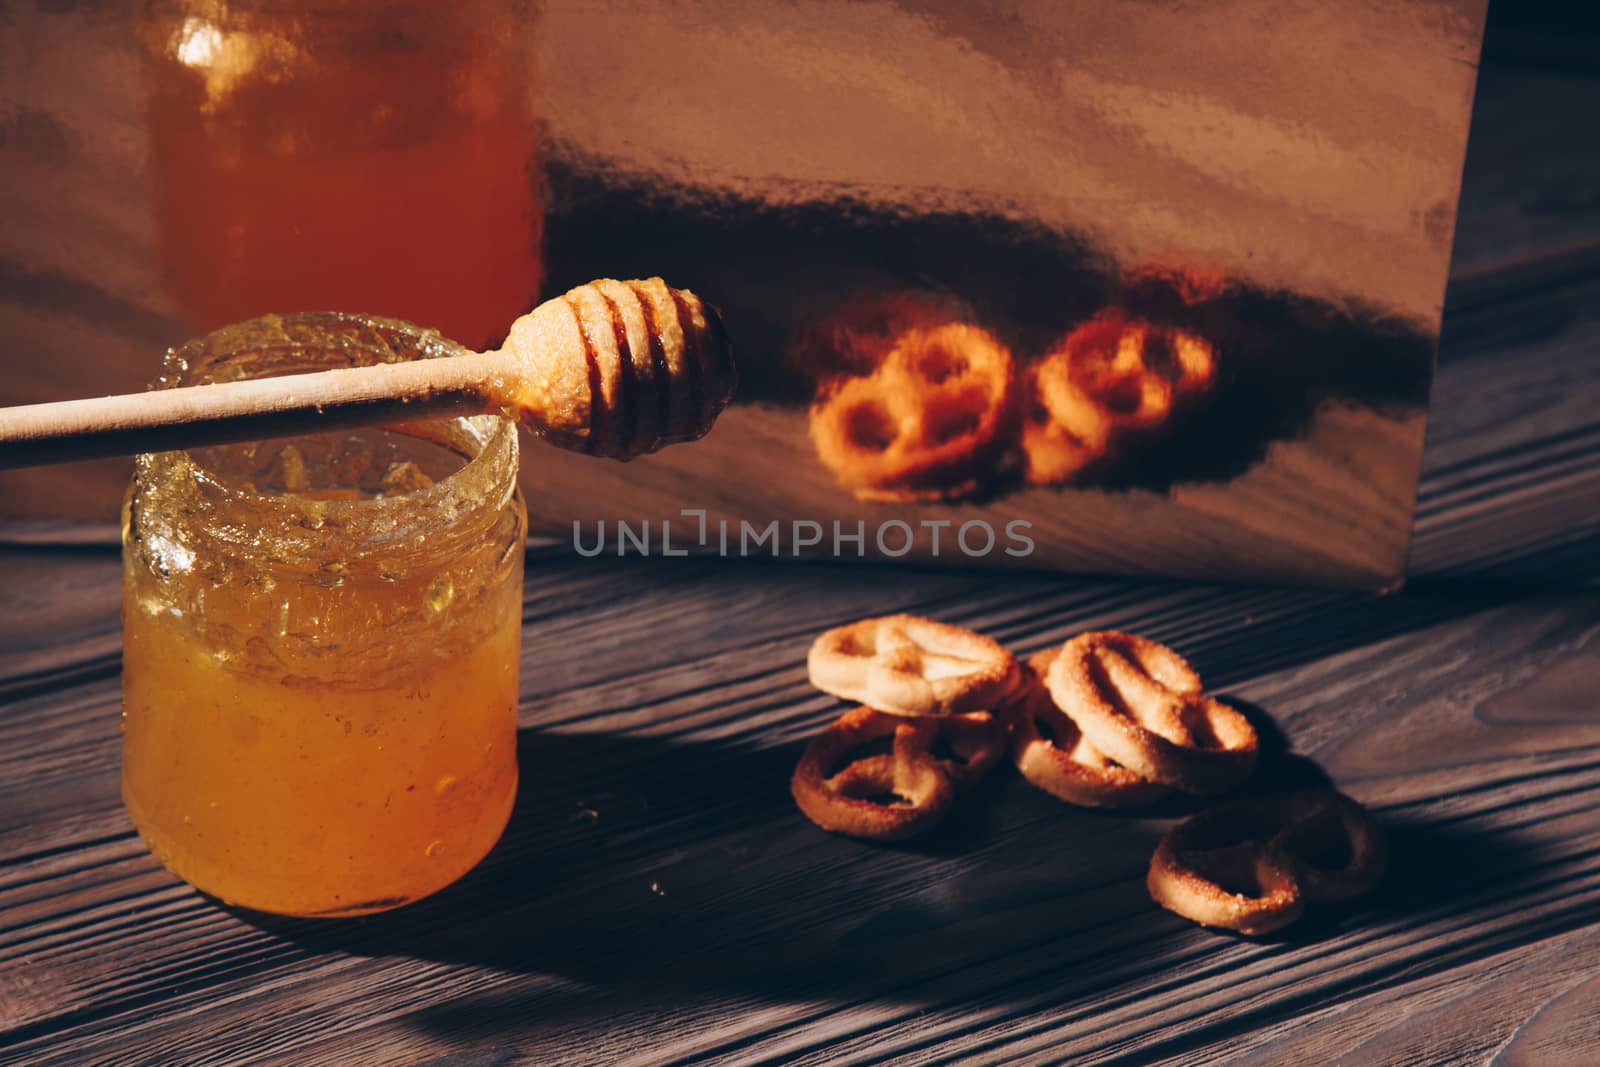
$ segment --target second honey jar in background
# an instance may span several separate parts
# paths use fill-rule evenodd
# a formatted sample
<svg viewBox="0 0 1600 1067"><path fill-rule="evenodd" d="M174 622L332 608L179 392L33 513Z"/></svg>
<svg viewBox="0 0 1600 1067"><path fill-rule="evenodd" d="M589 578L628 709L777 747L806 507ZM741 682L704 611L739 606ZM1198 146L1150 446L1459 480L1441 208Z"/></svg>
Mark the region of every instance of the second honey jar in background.
<svg viewBox="0 0 1600 1067"><path fill-rule="evenodd" d="M542 204L538 187L529 5L518 0L377 3L372 0L177 0L152 4L142 22L155 211L168 288L189 329L203 331L266 313L336 309L392 316L433 328L475 349L492 345L536 299L541 281Z"/></svg>

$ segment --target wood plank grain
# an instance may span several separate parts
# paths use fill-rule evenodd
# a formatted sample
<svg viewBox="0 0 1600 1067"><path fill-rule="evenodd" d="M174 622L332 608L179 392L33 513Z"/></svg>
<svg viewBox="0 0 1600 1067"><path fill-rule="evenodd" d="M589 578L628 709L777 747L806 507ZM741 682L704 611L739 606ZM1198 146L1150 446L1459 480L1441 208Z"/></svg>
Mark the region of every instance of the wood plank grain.
<svg viewBox="0 0 1600 1067"><path fill-rule="evenodd" d="M530 688L524 764L537 788L520 802L516 828L488 867L434 903L331 935L313 924L253 923L208 904L166 877L126 834L82 850L34 852L4 882L0 955L12 963L10 1036L29 1059L94 1062L130 1048L299 1057L318 1047L383 1062L502 1045L545 1062L600 1052L649 1060L719 1051L734 1060L813 1052L835 1059L856 1046L907 1051L938 1032L930 1024L993 983L1001 999L978 1016L950 1016L961 1041L1057 1014L1070 1030L1090 1011L1108 1042L1079 1050L1109 1056L1123 1039L1155 1049L1194 1022L1178 1010L1159 1027L1152 974L1234 972L1264 952L1273 964L1239 975L1244 991L1218 992L1230 1007L1292 978L1311 998L1339 996L1375 952L1396 962L1372 980L1426 966L1446 942L1497 952L1508 888L1545 872L1548 914L1524 934L1547 936L1590 906L1595 823L1577 800L1600 776L1593 723L1578 715L1528 722L1514 708L1549 701L1528 679L1591 670L1595 605L1537 593L1423 587L1387 600L1343 597L1310 613L1294 591L1216 590L1036 578L891 573L862 589L859 569L770 567L740 574L740 584L768 609L708 626L703 659L616 679L604 663L567 664L564 690L552 700ZM1137 873L1162 820L1083 817L1011 782L950 838L923 851L888 853L818 834L795 816L780 785L799 739L831 710L805 689L798 664L807 634L833 609L857 610L877 596L896 606L943 607L1029 648L1086 625L1122 622L1176 641L1238 697L1270 708L1288 736L1360 795L1409 821L1476 823L1474 841L1520 841L1498 875L1422 925L1364 910L1342 919L1353 962L1325 978L1289 966L1327 966L1330 945L1317 938L1296 949L1226 945L1153 912L1137 892ZM535 568L557 603L634 590L604 630L636 616L639 636L681 615L681 593L728 594L712 561L692 561L693 587L640 592L641 560L610 567ZM64 728L100 732L78 743L83 775L112 780L115 743L113 683L68 681ZM73 842L83 798L45 787L31 825L58 821ZM26 766L38 726L0 716L0 766ZM1104 960L1126 952L1143 966L1116 979ZM1416 760L1438 736L1459 761ZM74 773L46 751L42 784ZM1124 1022L1113 1025L1108 988L1129 998ZM533 630L528 682L538 685L542 643ZM1097 854L1092 873L1060 859L1064 854ZM705 685L742 662L743 684ZM1020 1034L997 1046L1015 1052L1036 1040ZM1035 987L1053 992L1039 1005L1020 994ZM95 804L115 819L114 789ZM1440 802L1470 780L1478 792ZM1105 979L1088 989L1083 968ZM521 1022L545 1012L550 1026Z"/></svg>
<svg viewBox="0 0 1600 1067"><path fill-rule="evenodd" d="M772 563L724 567L716 561L575 560L558 544L530 559L524 719L542 738L594 747L573 775L564 759L544 775L546 787L577 799L541 812L570 845L570 820L603 819L614 849L636 849L647 868L662 861L651 847L730 811L726 799L695 793L676 804L606 784L630 778L655 759L601 741L632 736L650 753L729 749L742 761L770 746L794 745L827 713L828 702L807 690L796 652L812 632L842 617L897 608L923 610L985 628L1025 651L1059 638L1064 628L1123 624L1179 644L1221 685L1272 675L1393 635L1417 632L1500 603L1508 591L1435 579L1387 602L1334 594L1119 583L899 569L798 568ZM0 847L20 862L15 928L5 941L21 960L57 962L53 976L120 958L138 980L65 987L29 981L23 997L53 1013L19 1025L15 1037L65 1027L124 1036L164 989L189 988L183 1009L210 1015L208 993L223 974L243 988L272 987L284 970L320 974L327 955L274 941L176 887L143 856L116 807L114 738L117 569L115 558L80 549L25 545L25 536L10 551L18 568L41 577L0 626L11 638L0 689L7 694L0 765L27 769L3 795ZM1546 415L1523 426L1567 427L1526 440L1483 437L1501 421L1470 406L1441 408L1434 435L1460 446L1429 474L1418 544L1437 537L1460 566L1511 553L1535 566L1550 558L1547 541L1585 537L1587 512L1566 490L1591 478L1588 412L1569 401L1572 349L1540 343L1515 362L1526 385L1510 392L1518 405L1532 397ZM789 1028L812 1016L757 997L702 1006L693 1023L667 1005L683 1048L704 1050L749 1044L751 1017ZM405 961L386 961L337 999L314 980L304 1032L328 1039L328 1004L366 1005L369 981L387 989L389 968L409 974ZM172 952L198 943L222 971L184 987L184 962L138 966L150 945ZM409 1057L414 1048L380 1027L350 1034L348 1048L366 1058ZM690 666L658 634L688 618L698 620L705 656ZM469 965L438 994L440 1006L501 984ZM659 1041L649 1010L641 1008L631 1028L616 1032L619 1056ZM737 824L722 828L730 854L758 856L770 832ZM1494 362L1496 349L1486 346L1447 363L1442 381ZM602 900L627 915L637 880L624 877ZM471 1034L482 1022L441 1009L448 1034ZM578 1055L594 1038L582 1037L537 1048ZM394 1019L434 1010L401 997ZM816 1022L779 1041L816 1042ZM866 1016L886 1025L899 1016L880 1004ZM1548 524L1530 532L1523 520L1540 507ZM1320 729L1341 735L1351 727L1331 720ZM1530 484L1554 491L1517 497ZM1028 882L1008 872L1011 893ZM1441 788L1460 770L1446 767ZM1481 396L1465 381L1462 397ZM1485 534L1510 535L1509 547Z"/></svg>
<svg viewBox="0 0 1600 1067"><path fill-rule="evenodd" d="M1296 1061L1301 1054L1354 1067L1469 1062L1521 1065L1586 1062L1600 1046L1593 962L1600 950L1600 935L1593 927L1513 947L1442 974L1368 994L1247 1035L1230 1051L1231 1062L1254 1066ZM1173 1058L1167 1062L1216 1062L1216 1056Z"/></svg>

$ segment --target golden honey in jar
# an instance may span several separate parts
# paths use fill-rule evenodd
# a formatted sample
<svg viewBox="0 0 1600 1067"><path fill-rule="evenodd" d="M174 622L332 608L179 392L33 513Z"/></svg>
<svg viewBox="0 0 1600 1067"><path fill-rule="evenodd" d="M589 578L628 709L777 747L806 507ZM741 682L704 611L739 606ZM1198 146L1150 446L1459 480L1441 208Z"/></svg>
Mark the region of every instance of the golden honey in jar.
<svg viewBox="0 0 1600 1067"><path fill-rule="evenodd" d="M437 891L470 870L493 846L509 817L517 784L516 731L525 509L516 488L517 442L514 424L497 416L476 417L141 456L125 509L123 798L130 817L151 850L172 872L229 904L305 917L351 915L395 907ZM394 320L327 313L262 318L218 331L170 352L159 387L454 354L461 349L437 335Z"/></svg>

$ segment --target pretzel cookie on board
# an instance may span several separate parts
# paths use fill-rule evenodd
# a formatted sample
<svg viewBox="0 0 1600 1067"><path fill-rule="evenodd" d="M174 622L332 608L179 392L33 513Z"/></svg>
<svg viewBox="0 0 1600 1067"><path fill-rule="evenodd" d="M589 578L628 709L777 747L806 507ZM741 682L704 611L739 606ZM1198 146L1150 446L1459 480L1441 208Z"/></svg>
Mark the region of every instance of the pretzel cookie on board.
<svg viewBox="0 0 1600 1067"><path fill-rule="evenodd" d="M1158 904L1200 924L1257 936L1275 931L1298 919L1309 901L1346 899L1372 889L1385 867L1386 851L1380 828L1358 803L1330 789L1316 789L1231 802L1203 811L1172 828L1156 848L1147 875L1147 890Z"/></svg>
<svg viewBox="0 0 1600 1067"><path fill-rule="evenodd" d="M1205 695L1199 675L1176 652L1152 640L1117 631L1096 631L1079 635L1066 643L1047 671L1046 684L1057 705L1067 712L1093 746L1110 759L1145 778L1200 795L1220 793L1237 786L1249 775L1257 759L1258 741L1253 727L1239 711Z"/></svg>
<svg viewBox="0 0 1600 1067"><path fill-rule="evenodd" d="M920 723L885 715L863 707L850 710L809 743L791 778L791 794L803 813L817 825L832 832L876 840L898 840L924 832L942 820L954 799L954 782L928 753L937 723ZM885 738L891 739L891 752L851 759L852 755Z"/></svg>
<svg viewBox="0 0 1600 1067"><path fill-rule="evenodd" d="M1010 707L1012 759L1022 776L1033 785L1068 803L1089 807L1114 808L1145 806L1170 794L1171 786L1150 780L1108 758L1088 741L1073 718L1056 703L1042 681L1060 651L1052 649L1037 654L1028 661L1026 691Z"/></svg>
<svg viewBox="0 0 1600 1067"><path fill-rule="evenodd" d="M895 615L865 619L826 631L812 645L806 662L811 683L825 692L890 714L910 716L947 716L994 709L1004 702L1020 682L1020 669L1011 653L996 641L969 630L910 615Z"/></svg>

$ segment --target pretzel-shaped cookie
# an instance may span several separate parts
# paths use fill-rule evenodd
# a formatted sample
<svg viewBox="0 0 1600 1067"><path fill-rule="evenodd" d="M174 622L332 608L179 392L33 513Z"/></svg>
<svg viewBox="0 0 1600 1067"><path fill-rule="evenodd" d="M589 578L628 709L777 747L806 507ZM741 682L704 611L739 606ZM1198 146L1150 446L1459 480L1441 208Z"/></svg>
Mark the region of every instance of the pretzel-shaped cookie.
<svg viewBox="0 0 1600 1067"><path fill-rule="evenodd" d="M991 709L1000 705L1020 681L1020 670L1012 654L995 641L971 631L911 615L898 615L866 619L829 630L816 639L808 654L808 672L812 684L823 691L891 714L910 716L944 716Z"/></svg>
<svg viewBox="0 0 1600 1067"><path fill-rule="evenodd" d="M1131 318L1121 310L1111 307L1071 332L1036 364L1029 373L1021 438L1025 481L1036 485L1061 483L1114 451L1119 440L1131 433L1153 429L1165 422L1177 404L1206 390L1214 381L1216 370L1213 346L1192 333Z"/></svg>
<svg viewBox="0 0 1600 1067"><path fill-rule="evenodd" d="M1240 784L1254 768L1259 746L1255 730L1241 712L1205 695L1199 675L1173 650L1140 636L1114 631L1084 633L1068 641L1049 668L1046 684L1054 701L1072 717L1092 745L1110 759L1145 778L1197 794L1215 794Z"/></svg>
<svg viewBox="0 0 1600 1067"><path fill-rule="evenodd" d="M928 750L938 724L914 722L883 715L864 707L851 710L809 742L791 778L791 794L804 815L827 831L876 840L899 840L927 831L944 818L956 792L950 776L930 757ZM892 738L892 753L857 759L839 766L854 752L884 738Z"/></svg>
<svg viewBox="0 0 1600 1067"><path fill-rule="evenodd" d="M1028 691L1011 706L1012 738L1012 759L1022 776L1033 785L1068 803L1089 807L1117 808L1142 806L1153 803L1172 792L1169 786L1147 779L1107 758L1085 738L1075 721L1055 703L1042 681L1059 652L1053 649L1037 654L1028 661Z"/></svg>
<svg viewBox="0 0 1600 1067"><path fill-rule="evenodd" d="M1235 802L1203 811L1172 828L1158 845L1150 864L1146 885L1153 899L1166 908L1202 924L1259 936L1281 928L1299 918L1307 901L1345 899L1373 888L1382 873L1386 855L1381 832L1368 813L1352 800L1334 791L1318 789ZM1336 849L1340 854L1337 860L1323 862Z"/></svg>
<svg viewBox="0 0 1600 1067"><path fill-rule="evenodd" d="M878 368L866 376L843 378L820 392L810 411L810 433L820 459L859 499L897 501L950 499L976 492L1000 448L1012 409L1012 363L1009 351L987 331L961 322L929 328L913 328L902 334Z"/></svg>
<svg viewBox="0 0 1600 1067"><path fill-rule="evenodd" d="M1174 826L1163 838L1151 858L1146 885L1153 900L1165 908L1202 925L1228 929L1256 937L1291 924L1303 914L1305 903L1301 887L1285 854L1266 846L1265 838L1276 827L1270 822L1264 826L1253 817L1255 809L1230 805L1204 811Z"/></svg>

